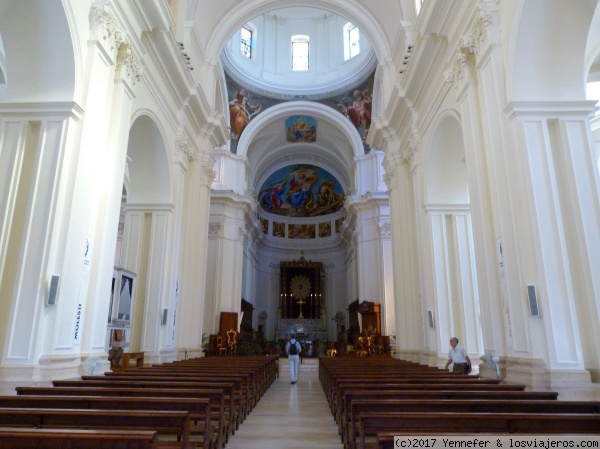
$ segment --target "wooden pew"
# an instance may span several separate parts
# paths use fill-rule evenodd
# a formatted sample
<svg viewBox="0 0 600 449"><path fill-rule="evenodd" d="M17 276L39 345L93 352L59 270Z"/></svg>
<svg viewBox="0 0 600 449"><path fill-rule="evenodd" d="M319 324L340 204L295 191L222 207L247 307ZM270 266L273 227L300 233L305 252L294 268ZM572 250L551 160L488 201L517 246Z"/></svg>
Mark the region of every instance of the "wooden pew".
<svg viewBox="0 0 600 449"><path fill-rule="evenodd" d="M14 449L30 449L34 448L55 449L63 449L67 447L73 447L79 449L159 449L157 433L152 431L141 431L129 429L125 431L121 430L53 429L37 429L0 427L0 447Z"/></svg>
<svg viewBox="0 0 600 449"><path fill-rule="evenodd" d="M17 395L75 396L93 396L110 397L118 401L128 400L128 398L153 397L169 398L174 402L184 398L203 398L208 399L211 405L211 418L215 423L215 431L213 447L222 448L226 441L228 434L228 421L224 403L224 391L217 389L175 389L161 388L93 387L83 388L61 387L16 387Z"/></svg>
<svg viewBox="0 0 600 449"><path fill-rule="evenodd" d="M432 412L428 413L412 412L378 412L376 413L360 413L359 418L359 430L358 449L365 449L374 445L367 446L367 436L374 436L381 432L401 432L405 434L409 432L415 435L426 435L430 432L452 434L491 433L509 434L510 433L547 435L552 434L581 434L600 435L600 414L563 414L491 413L440 413Z"/></svg>
<svg viewBox="0 0 600 449"><path fill-rule="evenodd" d="M121 410L100 410L25 408L16 408L0 408L0 426L7 427L58 428L64 429L121 430L145 430L152 431L167 438L176 439L174 443L166 442L160 444L171 448L191 449L196 446L190 443L190 435L191 419L188 412Z"/></svg>
<svg viewBox="0 0 600 449"><path fill-rule="evenodd" d="M349 389L343 392L341 399L340 414L338 420L340 434L344 437L344 429L348 428L350 420L350 405L353 400L369 400L373 401L386 400L419 400L424 403L441 400L474 400L483 401L487 400L504 401L525 401L529 402L546 401L556 401L558 393L554 392L510 391L455 391L445 390L432 391L390 390L368 389Z"/></svg>
<svg viewBox="0 0 600 449"><path fill-rule="evenodd" d="M237 427L238 414L240 410L241 398L237 397L241 394L241 390L236 390L233 382L206 382L200 381L192 382L167 380L163 381L148 380L144 381L123 380L106 378L106 380L93 380L89 381L79 380L56 380L52 382L55 387L74 388L79 389L89 387L97 387L102 388L119 387L136 389L153 388L163 388L172 390L183 389L217 389L224 392L225 406L224 412L228 421L227 430L227 438L234 433Z"/></svg>
<svg viewBox="0 0 600 449"><path fill-rule="evenodd" d="M425 391L523 391L525 385L518 385L475 383L460 384L450 383L433 383L413 384L398 382L400 383L379 383L375 382L369 383L362 383L348 382L338 384L335 391L335 395L332 399L332 410L334 417L339 418L337 411L341 404L341 399L345 390L350 389L367 389L370 387L376 390L402 390Z"/></svg>
<svg viewBox="0 0 600 449"><path fill-rule="evenodd" d="M546 401L476 399L451 400L447 399L426 401L418 400L407 400L385 399L374 400L370 399L355 399L350 402L349 418L347 422L347 426L344 430L344 447L356 448L356 440L359 416L366 413L393 412L441 412L464 413L523 413L544 414L548 413L577 414L600 414L600 402L568 401L558 401L554 400Z"/></svg>
<svg viewBox="0 0 600 449"><path fill-rule="evenodd" d="M145 370L142 372L136 370L134 371L107 373L103 376L81 376L81 379L86 381L93 380L110 380L130 382L135 381L181 382L229 382L233 383L235 393L234 400L236 403L236 410L240 409L236 417L236 429L239 428L239 424L243 421L253 406L253 386L251 385L249 376L244 375L221 374L197 372L173 372L154 370Z"/></svg>
<svg viewBox="0 0 600 449"><path fill-rule="evenodd" d="M125 399L99 396L52 396L34 395L22 396L0 396L0 407L7 408L11 407L18 408L45 408L68 409L86 409L109 410L121 409L125 410L184 411L189 412L192 420L191 435L201 436L202 448L210 448L215 442L215 433L211 424L211 405L209 399L201 399L179 398L175 401L171 398L157 397L148 397L140 398L130 397Z"/></svg>

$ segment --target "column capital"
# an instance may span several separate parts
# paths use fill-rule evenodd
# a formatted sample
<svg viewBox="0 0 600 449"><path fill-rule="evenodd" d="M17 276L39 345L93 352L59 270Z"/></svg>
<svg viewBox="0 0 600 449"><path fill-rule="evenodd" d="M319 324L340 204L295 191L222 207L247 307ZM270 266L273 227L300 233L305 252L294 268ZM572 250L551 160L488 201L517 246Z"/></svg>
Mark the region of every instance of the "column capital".
<svg viewBox="0 0 600 449"><path fill-rule="evenodd" d="M122 42L119 47L118 51L116 68L115 69L115 79L127 82L132 90L135 86L135 84L141 80L144 70L133 50L129 44L125 42Z"/></svg>
<svg viewBox="0 0 600 449"><path fill-rule="evenodd" d="M383 221L383 220L379 222L379 226L380 234L382 238L387 240L391 239L392 235L391 223L387 220Z"/></svg>
<svg viewBox="0 0 600 449"><path fill-rule="evenodd" d="M111 11L113 7L110 1L101 4L92 6L90 10L89 18L90 24L90 38L99 42L110 49L110 53L114 53L121 45L127 41L127 37L126 32L119 27L115 18Z"/></svg>

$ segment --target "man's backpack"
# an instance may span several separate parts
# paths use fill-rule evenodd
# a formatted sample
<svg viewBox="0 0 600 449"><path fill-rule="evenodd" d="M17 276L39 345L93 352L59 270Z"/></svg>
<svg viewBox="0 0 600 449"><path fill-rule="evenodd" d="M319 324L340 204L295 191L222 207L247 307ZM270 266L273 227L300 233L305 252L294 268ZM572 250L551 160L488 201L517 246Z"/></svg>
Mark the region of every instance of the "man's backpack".
<svg viewBox="0 0 600 449"><path fill-rule="evenodd" d="M298 350L297 346L298 342L294 340L293 344L291 340L290 342L289 353L289 355L298 355Z"/></svg>

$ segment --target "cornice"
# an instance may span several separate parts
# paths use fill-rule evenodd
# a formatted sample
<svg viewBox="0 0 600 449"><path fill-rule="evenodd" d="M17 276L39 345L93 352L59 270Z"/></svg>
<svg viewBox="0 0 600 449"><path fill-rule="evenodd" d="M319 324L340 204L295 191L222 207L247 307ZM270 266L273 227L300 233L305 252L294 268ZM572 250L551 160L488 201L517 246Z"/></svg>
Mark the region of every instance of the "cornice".
<svg viewBox="0 0 600 449"><path fill-rule="evenodd" d="M504 111L509 118L537 118L541 119L571 117L577 117L588 116L595 111L596 101L583 100L581 101L534 101L528 102L524 101L510 102L507 106Z"/></svg>
<svg viewBox="0 0 600 449"><path fill-rule="evenodd" d="M84 109L76 102L51 102L35 103L31 102L17 103L0 103L0 116L27 119L37 118L41 120L46 120L53 118L63 120L70 117L76 120L80 119L84 113Z"/></svg>

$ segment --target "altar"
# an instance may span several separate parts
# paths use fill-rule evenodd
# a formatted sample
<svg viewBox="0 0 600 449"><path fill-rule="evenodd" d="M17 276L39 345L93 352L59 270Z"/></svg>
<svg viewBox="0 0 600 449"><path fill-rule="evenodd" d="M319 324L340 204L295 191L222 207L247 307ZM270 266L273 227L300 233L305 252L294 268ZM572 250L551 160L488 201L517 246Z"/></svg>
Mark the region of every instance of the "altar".
<svg viewBox="0 0 600 449"><path fill-rule="evenodd" d="M323 327L321 319L279 319L278 325L275 331L275 340L289 340L293 333L299 341L312 341L319 340L321 343L327 341L328 337L327 329Z"/></svg>

